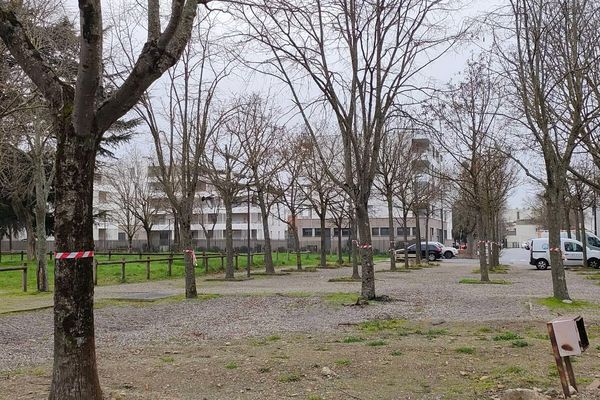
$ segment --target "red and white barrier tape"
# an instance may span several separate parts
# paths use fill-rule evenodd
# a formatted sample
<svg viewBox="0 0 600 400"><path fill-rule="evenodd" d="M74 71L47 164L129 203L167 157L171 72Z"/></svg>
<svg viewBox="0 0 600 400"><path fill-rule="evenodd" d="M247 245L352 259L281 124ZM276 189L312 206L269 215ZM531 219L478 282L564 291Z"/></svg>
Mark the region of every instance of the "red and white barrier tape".
<svg viewBox="0 0 600 400"><path fill-rule="evenodd" d="M55 259L74 259L89 258L93 258L94 256L94 251L80 251L78 252L55 252L54 255Z"/></svg>
<svg viewBox="0 0 600 400"><path fill-rule="evenodd" d="M197 266L197 259L194 250L184 250L184 253L190 253L192 258L192 262L194 266Z"/></svg>

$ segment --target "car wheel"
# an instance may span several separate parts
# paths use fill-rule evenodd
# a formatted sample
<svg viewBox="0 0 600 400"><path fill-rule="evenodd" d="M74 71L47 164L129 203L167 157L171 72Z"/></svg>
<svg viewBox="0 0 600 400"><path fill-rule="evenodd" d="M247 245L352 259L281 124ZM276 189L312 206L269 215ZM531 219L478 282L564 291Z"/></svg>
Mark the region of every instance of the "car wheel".
<svg viewBox="0 0 600 400"><path fill-rule="evenodd" d="M435 253L429 253L428 256L428 260L431 261L436 261L437 257L436 257Z"/></svg>
<svg viewBox="0 0 600 400"><path fill-rule="evenodd" d="M539 259L541 260L537 260L536 264L536 268L539 270L546 270L548 267L548 262L544 259Z"/></svg>
<svg viewBox="0 0 600 400"><path fill-rule="evenodd" d="M588 261L588 265L590 268L599 269L600 269L600 260L596 259L597 258L593 258L589 260Z"/></svg>
<svg viewBox="0 0 600 400"><path fill-rule="evenodd" d="M444 257L447 259L449 259L453 258L453 252L451 251L447 251L444 253Z"/></svg>

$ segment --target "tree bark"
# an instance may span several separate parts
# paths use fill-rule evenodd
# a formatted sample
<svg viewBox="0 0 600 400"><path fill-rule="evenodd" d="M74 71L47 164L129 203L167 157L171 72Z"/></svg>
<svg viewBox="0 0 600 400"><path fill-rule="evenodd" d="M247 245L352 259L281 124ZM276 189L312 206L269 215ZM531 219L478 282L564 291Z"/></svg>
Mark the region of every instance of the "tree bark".
<svg viewBox="0 0 600 400"><path fill-rule="evenodd" d="M320 263L321 267L327 267L326 236L326 215L323 209L320 216L320 230L321 228L320 237Z"/></svg>
<svg viewBox="0 0 600 400"><path fill-rule="evenodd" d="M429 209L425 217L426 218L425 223L425 253L426 261L429 265L429 219L430 221Z"/></svg>
<svg viewBox="0 0 600 400"><path fill-rule="evenodd" d="M264 239L264 254L265 272L268 274L275 274L275 269L273 263L271 242L269 225L269 221L268 219L269 215L266 204L263 191L259 190L257 193L258 202L261 213L261 217L263 229Z"/></svg>
<svg viewBox="0 0 600 400"><path fill-rule="evenodd" d="M342 222L339 222L341 223L337 226L338 232L337 242L338 252L338 262L339 266L344 264L342 250Z"/></svg>
<svg viewBox="0 0 600 400"><path fill-rule="evenodd" d="M49 399L54 400L82 399L101 400L102 397L96 364L93 303L94 291L92 265L92 258L55 260L54 325L54 364L52 382ZM68 116L56 126L57 138L55 218L55 244L57 252L94 251L93 228L93 178L95 166L96 150L95 138L91 135L78 135L74 129Z"/></svg>
<svg viewBox="0 0 600 400"><path fill-rule="evenodd" d="M232 202L230 198L224 195L223 200L226 215L225 228L225 238L226 258L227 260L225 274L225 279L234 279L234 265L233 261L234 257L233 252L233 242L232 219ZM250 232L247 233L250 235Z"/></svg>
<svg viewBox="0 0 600 400"><path fill-rule="evenodd" d="M300 242L299 237L298 230L295 224L295 223L290 227L292 228L294 244L294 251L296 255L296 260L297 270L300 271L302 270L302 263L300 249ZM295 221L296 216L293 216L293 220Z"/></svg>
<svg viewBox="0 0 600 400"><path fill-rule="evenodd" d="M350 251L352 267L353 270L352 275L352 279L362 279L359 272L358 261L359 255L358 248L357 244L359 239L358 236L358 228L356 218L356 214L351 204L350 213L351 217L350 220L351 224L350 233Z"/></svg>
<svg viewBox="0 0 600 400"><path fill-rule="evenodd" d="M579 211L580 215L580 219L582 223L581 235L581 239L583 250L583 266L587 268L588 267L587 244L587 233L585 227L585 219L584 212L583 208L580 208Z"/></svg>
<svg viewBox="0 0 600 400"><path fill-rule="evenodd" d="M415 241L415 261L416 265L417 265L421 264L422 260L421 259L421 236L420 221L418 209L415 213L416 234Z"/></svg>
<svg viewBox="0 0 600 400"><path fill-rule="evenodd" d="M36 190L36 204L35 208L36 224L36 232L37 244L36 248L37 254L37 269L36 273L37 279L37 290L41 292L46 292L50 289L48 287L47 268L47 255L48 249L46 237L46 226L45 221L47 212L46 211L46 197L41 193L37 193L41 190Z"/></svg>
<svg viewBox="0 0 600 400"><path fill-rule="evenodd" d="M146 240L147 251L150 252L152 251L151 238L151 228L147 225L145 223L143 227L146 234L147 239ZM173 249L169 249L170 252ZM169 234L170 236L170 231Z"/></svg>
<svg viewBox="0 0 600 400"><path fill-rule="evenodd" d="M193 257L192 253L194 250L192 242L191 222L192 210L192 204L184 203L179 214L179 222L180 242L181 248L184 252L185 266L185 284L186 298L197 298L197 292L195 276L195 267L193 261Z"/></svg>
<svg viewBox="0 0 600 400"><path fill-rule="evenodd" d="M489 282L489 273L487 261L486 231L481 210L478 210L477 215L477 227L479 255L480 271L480 278L482 282Z"/></svg>
<svg viewBox="0 0 600 400"><path fill-rule="evenodd" d="M360 251L360 255L362 267L362 279L361 296L368 300L374 299L376 297L375 290L375 283L373 259L373 252L368 211L368 199L359 199L356 203L356 217L360 238L360 243L361 247Z"/></svg>
<svg viewBox="0 0 600 400"><path fill-rule="evenodd" d="M562 222L564 219L562 202L564 201L564 197L563 182L566 182L565 174L561 172L559 167L555 166L553 171L549 171L548 182L546 189L545 197L547 206L547 219L549 235L549 248L555 248L562 249L560 234ZM551 273L553 284L553 293L554 297L560 300L570 299L567 287L563 261L561 252L551 251L550 256Z"/></svg>
<svg viewBox="0 0 600 400"><path fill-rule="evenodd" d="M394 225L393 206L393 202L392 193L388 193L387 199L388 215L389 236L390 250L390 270L394 271L396 270L395 255L395 238Z"/></svg>
<svg viewBox="0 0 600 400"><path fill-rule="evenodd" d="M408 229L407 225L408 221L408 213L403 211L404 236L403 234L404 242L404 263L405 269L409 269L408 250L407 251L408 244Z"/></svg>

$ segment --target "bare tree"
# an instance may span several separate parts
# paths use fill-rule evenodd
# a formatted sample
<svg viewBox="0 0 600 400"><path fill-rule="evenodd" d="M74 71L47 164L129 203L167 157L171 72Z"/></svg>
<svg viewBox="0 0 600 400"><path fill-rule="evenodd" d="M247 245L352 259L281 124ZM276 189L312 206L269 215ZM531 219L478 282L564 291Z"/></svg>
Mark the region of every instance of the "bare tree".
<svg viewBox="0 0 600 400"><path fill-rule="evenodd" d="M219 53L214 35L214 21L208 16L199 21L192 33L192 38L182 52L181 58L168 73L168 87L167 104L161 104L161 99L148 94L142 97L140 106L136 107L138 114L148 126L154 142L157 178L176 216L181 249L185 254L185 266L186 298L195 298L197 295L194 266L192 258L192 236L191 227L195 201L201 174L201 160L207 142L219 123L220 114L216 112L214 103L218 85L230 72L230 63L224 58L218 58ZM161 115L165 115L168 128L166 132L161 129Z"/></svg>
<svg viewBox="0 0 600 400"><path fill-rule="evenodd" d="M565 197L567 172L574 152L580 142L586 141L592 126L596 125L600 112L597 106L588 107L595 89L589 83L588 78L597 66L597 51L595 60L588 58L590 46L597 46L597 40L588 40L598 35L597 25L589 22L597 20L597 8L594 1L564 0L549 1L535 0L511 0L509 11L510 23L495 25L495 50L502 65L503 75L511 88L511 96L506 98L517 112L512 113L512 119L526 131L528 139L525 143L543 156L546 175L544 179L529 171L528 167L518 160L528 176L544 187L544 194L548 212L549 244L550 248L560 248L560 232L564 214L562 203ZM554 298L569 299L561 253L551 252L551 261Z"/></svg>
<svg viewBox="0 0 600 400"><path fill-rule="evenodd" d="M264 260L266 273L271 274L275 273L272 256L272 251L269 222L272 207L278 195L273 189L272 179L280 170L286 159L277 156L277 151L283 137L283 128L276 123L281 112L264 98L257 94L252 94L239 100L239 104L227 123L233 134L238 136L243 152L243 158L248 170L251 186L255 192L256 201L260 209L264 239Z"/></svg>
<svg viewBox="0 0 600 400"><path fill-rule="evenodd" d="M214 228L218 221L218 215L221 205L220 198L212 196L211 201L207 201L207 197L211 197L198 194L198 198L197 207L199 212L198 217L198 221L203 231L206 242L206 247L209 251L211 247L211 240L214 236Z"/></svg>
<svg viewBox="0 0 600 400"><path fill-rule="evenodd" d="M176 0L172 2L171 14L165 29L161 31L158 8L159 1L149 0L148 41L140 52L133 69L118 88L109 93L104 91L102 57L103 24L100 0L83 0L79 2L80 18L80 39L76 84L57 75L45 58L35 47L12 7L12 3L0 2L0 36L16 62L24 71L44 97L53 116L53 130L57 135L55 221L55 245L58 252L93 250L93 212L92 199L95 162L101 139L111 125L130 110L152 83L177 61L188 40L199 2L198 0ZM54 367L50 399L102 399L96 364L94 329L92 262L91 258L57 260L55 272L54 345Z"/></svg>
<svg viewBox="0 0 600 400"><path fill-rule="evenodd" d="M238 202L238 196L242 190L249 188L251 181L249 168L244 159L244 152L239 136L235 134L240 131L239 121L235 117L230 121L225 117L235 111L238 105L234 103L228 110L222 111L223 121L209 138L206 150L201 159L202 173L216 190L225 210L225 230L226 258L225 279L234 279L234 258L232 216L234 204ZM246 234L251 235L250 230Z"/></svg>
<svg viewBox="0 0 600 400"><path fill-rule="evenodd" d="M449 8L444 0L399 0L367 2L331 0L299 3L286 0L277 0L250 7L239 7L238 12L250 26L249 35L263 45L270 53L263 65L263 70L282 80L288 87L310 135L317 142L318 130L311 119L314 113L331 116L342 139L345 172L342 179L329 171L324 171L342 188L347 191L356 210L357 227L360 233L362 265L362 296L371 299L375 297L375 287L368 205L387 119L395 112L404 95L415 88L413 78L449 48L456 36L441 28ZM316 98L305 98L305 93L315 93L304 89L307 83L321 95Z"/></svg>
<svg viewBox="0 0 600 400"><path fill-rule="evenodd" d="M275 191L279 194L276 198L275 207L276 212L274 214L276 218L288 225L288 235L292 236L294 251L296 255L296 265L298 270L302 270L302 262L300 250L300 243L297 223L299 215L307 206L305 197L301 187L301 177L306 160L307 154L306 138L300 136L296 137L292 137L288 134L284 143L279 152L281 158L285 161L281 170L274 178Z"/></svg>

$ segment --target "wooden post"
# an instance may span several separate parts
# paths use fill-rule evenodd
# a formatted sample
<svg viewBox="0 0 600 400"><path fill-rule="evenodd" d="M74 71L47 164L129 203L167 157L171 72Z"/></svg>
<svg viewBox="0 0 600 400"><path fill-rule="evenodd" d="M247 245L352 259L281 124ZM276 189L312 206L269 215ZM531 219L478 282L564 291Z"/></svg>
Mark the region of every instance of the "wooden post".
<svg viewBox="0 0 600 400"><path fill-rule="evenodd" d="M94 286L97 286L98 278L98 260L94 258L93 263L93 276Z"/></svg>
<svg viewBox="0 0 600 400"><path fill-rule="evenodd" d="M112 252L110 249L108 252L108 259L110 262L111 258Z"/></svg>
<svg viewBox="0 0 600 400"><path fill-rule="evenodd" d="M138 251L139 257L140 261L142 258L142 254L141 250Z"/></svg>
<svg viewBox="0 0 600 400"><path fill-rule="evenodd" d="M169 277L172 276L172 268L173 258L173 254L171 251L168 261L168 275Z"/></svg>
<svg viewBox="0 0 600 400"><path fill-rule="evenodd" d="M121 282L125 282L125 258L122 258L121 261Z"/></svg>
<svg viewBox="0 0 600 400"><path fill-rule="evenodd" d="M553 350L553 352L557 367L561 384L565 398L569 398L570 396L569 382L568 382L564 364L563 359L560 354L552 323L548 321L547 327Z"/></svg>
<svg viewBox="0 0 600 400"><path fill-rule="evenodd" d="M25 251L21 250L20 255L20 260L23 261L24 259L24 252Z"/></svg>
<svg viewBox="0 0 600 400"><path fill-rule="evenodd" d="M276 263L279 264L279 251L277 248L276 253Z"/></svg>
<svg viewBox="0 0 600 400"><path fill-rule="evenodd" d="M225 257L222 253L220 256L221 264L221 270L224 270L224 261Z"/></svg>
<svg viewBox="0 0 600 400"><path fill-rule="evenodd" d="M239 267L238 260L238 253L236 253L235 256L235 268L237 271Z"/></svg>
<svg viewBox="0 0 600 400"><path fill-rule="evenodd" d="M205 274L208 274L208 259L205 251L202 253L204 265L205 270Z"/></svg>
<svg viewBox="0 0 600 400"><path fill-rule="evenodd" d="M150 280L150 258L148 255L146 262L146 274L147 280Z"/></svg>
<svg viewBox="0 0 600 400"><path fill-rule="evenodd" d="M23 292L27 292L27 266L25 265L23 266L22 275L22 282Z"/></svg>

